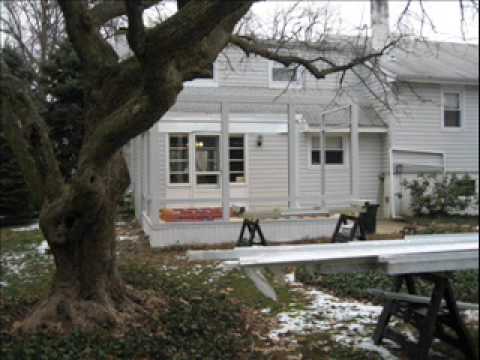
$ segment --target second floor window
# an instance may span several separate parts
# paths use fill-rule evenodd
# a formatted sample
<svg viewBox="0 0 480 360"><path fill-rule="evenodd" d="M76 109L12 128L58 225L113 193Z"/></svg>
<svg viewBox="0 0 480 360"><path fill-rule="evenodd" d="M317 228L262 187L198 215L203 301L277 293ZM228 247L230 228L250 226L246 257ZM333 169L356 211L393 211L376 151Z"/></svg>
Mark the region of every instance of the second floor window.
<svg viewBox="0 0 480 360"><path fill-rule="evenodd" d="M269 69L269 83L270 87L277 88L302 88L302 78L300 69L296 66L292 66L286 67L282 64L274 62L270 62Z"/></svg>
<svg viewBox="0 0 480 360"><path fill-rule="evenodd" d="M443 126L446 128L460 128L462 124L461 94L460 92L444 92L443 95Z"/></svg>

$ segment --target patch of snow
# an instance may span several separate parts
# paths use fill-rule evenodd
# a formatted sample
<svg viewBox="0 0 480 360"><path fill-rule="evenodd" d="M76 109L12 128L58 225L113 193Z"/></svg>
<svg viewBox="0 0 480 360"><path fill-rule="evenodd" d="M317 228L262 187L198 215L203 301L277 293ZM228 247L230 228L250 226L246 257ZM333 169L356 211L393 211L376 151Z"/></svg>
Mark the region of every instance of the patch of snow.
<svg viewBox="0 0 480 360"><path fill-rule="evenodd" d="M128 240L134 241L138 240L139 236L138 235L132 236L127 236L119 235L121 236L117 236L117 240L119 241L123 241Z"/></svg>
<svg viewBox="0 0 480 360"><path fill-rule="evenodd" d="M479 323L479 310L465 310L463 313L465 322L468 324L478 325Z"/></svg>
<svg viewBox="0 0 480 360"><path fill-rule="evenodd" d="M295 281L295 273L293 272L291 273L285 274L285 280L290 283L294 283Z"/></svg>
<svg viewBox="0 0 480 360"><path fill-rule="evenodd" d="M49 249L49 247L47 241L44 240L38 247L36 247L37 252L42 255L46 254Z"/></svg>
<svg viewBox="0 0 480 360"><path fill-rule="evenodd" d="M0 287L5 287L9 284L8 283L4 281L0 281Z"/></svg>
<svg viewBox="0 0 480 360"><path fill-rule="evenodd" d="M302 334L326 331L330 333L336 341L344 345L378 353L384 359L390 360L397 359L387 348L374 345L370 339L378 318L382 310L382 307L366 303L354 302L347 302L341 299L321 291L298 286L300 283L294 283L296 287L293 291L297 291L301 292L311 299L311 304L304 310L294 310L278 314L279 327L269 334L269 338L273 341L277 341L291 333ZM293 276L286 277L290 283L295 280Z"/></svg>
<svg viewBox="0 0 480 360"><path fill-rule="evenodd" d="M39 224L37 223L36 223L23 227L12 228L11 230L15 232L33 231L39 230Z"/></svg>
<svg viewBox="0 0 480 360"><path fill-rule="evenodd" d="M2 270L5 271L11 272L17 274L21 272L25 266L25 264L23 261L26 255L26 253L17 253L19 254L11 253L6 253L8 254L3 254L1 257L1 262Z"/></svg>
<svg viewBox="0 0 480 360"><path fill-rule="evenodd" d="M381 346L375 345L372 339L370 338L364 338L366 339L362 341L356 345L357 348L370 352L375 352L380 355L382 359L389 360L395 360L398 358L397 357L391 354L385 347Z"/></svg>

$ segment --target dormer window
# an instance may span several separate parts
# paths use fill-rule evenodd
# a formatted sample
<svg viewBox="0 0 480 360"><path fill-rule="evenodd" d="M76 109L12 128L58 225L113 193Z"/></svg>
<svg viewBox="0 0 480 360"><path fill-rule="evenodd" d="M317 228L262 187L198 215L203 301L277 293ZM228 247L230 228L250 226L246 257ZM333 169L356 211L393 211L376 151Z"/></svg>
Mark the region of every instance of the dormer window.
<svg viewBox="0 0 480 360"><path fill-rule="evenodd" d="M453 129L462 127L462 99L461 92L456 92L444 91L443 94L443 127L449 129Z"/></svg>
<svg viewBox="0 0 480 360"><path fill-rule="evenodd" d="M300 70L297 65L292 65L287 67L280 63L274 62L269 62L269 86L272 88L293 88L297 89L302 87L302 75Z"/></svg>

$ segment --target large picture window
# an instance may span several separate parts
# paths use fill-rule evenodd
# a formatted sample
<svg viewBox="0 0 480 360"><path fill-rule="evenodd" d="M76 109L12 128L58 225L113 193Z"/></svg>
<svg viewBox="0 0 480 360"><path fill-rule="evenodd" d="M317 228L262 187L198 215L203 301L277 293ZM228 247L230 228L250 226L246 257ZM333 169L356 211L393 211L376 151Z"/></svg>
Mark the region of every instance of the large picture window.
<svg viewBox="0 0 480 360"><path fill-rule="evenodd" d="M197 185L220 185L220 135L195 135L180 133L173 133L169 135L168 143L169 145L169 184L191 184L190 174ZM229 136L228 150L229 154L228 169L229 173L228 175L231 183L246 183L245 139L243 134L233 134ZM194 160L190 161L192 155Z"/></svg>
<svg viewBox="0 0 480 360"><path fill-rule="evenodd" d="M443 95L443 126L446 128L461 128L461 119L462 115L461 106L461 93L457 92L444 92Z"/></svg>
<svg viewBox="0 0 480 360"><path fill-rule="evenodd" d="M340 165L344 164L344 144L343 137L339 136L327 136L325 146L325 159L327 165ZM321 147L321 138L319 134L312 136L311 141L311 165L321 165L322 160Z"/></svg>
<svg viewBox="0 0 480 360"><path fill-rule="evenodd" d="M220 157L219 150L219 136L215 135L197 135L195 138L195 160L196 180L197 184L218 184L219 182Z"/></svg>
<svg viewBox="0 0 480 360"><path fill-rule="evenodd" d="M169 180L171 184L184 184L189 183L189 139L188 134L169 134Z"/></svg>
<svg viewBox="0 0 480 360"><path fill-rule="evenodd" d="M245 183L245 160L244 135L231 135L229 139L229 175L231 183Z"/></svg>

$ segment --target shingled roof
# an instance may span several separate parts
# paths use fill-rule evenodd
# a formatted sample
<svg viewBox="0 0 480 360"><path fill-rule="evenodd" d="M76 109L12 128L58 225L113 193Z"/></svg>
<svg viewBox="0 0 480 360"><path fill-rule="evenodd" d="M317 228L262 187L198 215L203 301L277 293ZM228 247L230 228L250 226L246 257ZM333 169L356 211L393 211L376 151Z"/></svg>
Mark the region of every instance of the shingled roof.
<svg viewBox="0 0 480 360"><path fill-rule="evenodd" d="M380 60L382 68L393 74L398 80L409 81L436 82L454 82L478 85L479 79L479 45L443 42L417 42L412 44L406 49L394 49Z"/></svg>

